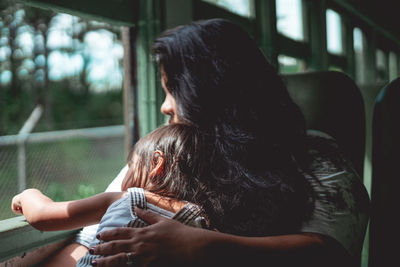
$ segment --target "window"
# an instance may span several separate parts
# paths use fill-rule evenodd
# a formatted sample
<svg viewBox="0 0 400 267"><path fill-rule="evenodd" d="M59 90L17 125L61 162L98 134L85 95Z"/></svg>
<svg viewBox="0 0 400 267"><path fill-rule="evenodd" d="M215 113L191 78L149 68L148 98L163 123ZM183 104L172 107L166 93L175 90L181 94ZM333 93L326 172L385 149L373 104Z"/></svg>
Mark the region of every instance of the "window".
<svg viewBox="0 0 400 267"><path fill-rule="evenodd" d="M231 12L241 16L249 18L253 18L255 17L255 13L254 0L204 0L202 1L207 2L221 7Z"/></svg>
<svg viewBox="0 0 400 267"><path fill-rule="evenodd" d="M387 70L388 63L387 56L385 52L379 49L377 49L376 52L376 64L377 76L377 80L378 82L387 81L388 79L388 68Z"/></svg>
<svg viewBox="0 0 400 267"><path fill-rule="evenodd" d="M340 15L336 12L332 10L328 9L327 9L326 13L327 35L327 46L328 52L335 54L339 54L339 55L343 53L342 34L342 27Z"/></svg>
<svg viewBox="0 0 400 267"><path fill-rule="evenodd" d="M390 52L389 55L389 80L391 81L399 77L398 74L398 60L397 56L394 52Z"/></svg>
<svg viewBox="0 0 400 267"><path fill-rule="evenodd" d="M306 65L304 60L299 59L283 55L279 55L278 58L279 67L280 73L286 73L301 72L306 70Z"/></svg>
<svg viewBox="0 0 400 267"><path fill-rule="evenodd" d="M328 67L328 70L331 71L335 71L344 72L344 70L342 69L343 68L338 66L332 65Z"/></svg>
<svg viewBox="0 0 400 267"><path fill-rule="evenodd" d="M355 79L357 83L362 84L366 82L366 80L365 75L366 71L365 46L365 37L363 33L360 28L354 28L353 33L353 46L355 55Z"/></svg>
<svg viewBox="0 0 400 267"><path fill-rule="evenodd" d="M122 67L123 49L120 37L120 28L106 24L88 20L61 13L56 13L19 5L11 5L0 10L0 103L1 107L0 118L0 220L16 216L11 211L9 204L13 196L26 187L36 187L56 201L86 197L105 190L110 181L125 163L122 106ZM40 102L43 108L43 113L34 129L37 140L28 139L26 143L20 143L17 134L31 113ZM9 142L4 142L4 135L8 136Z"/></svg>
<svg viewBox="0 0 400 267"><path fill-rule="evenodd" d="M282 34L295 40L299 40L300 41L304 40L303 21L302 4L302 0L277 0L276 3L277 28L278 32L282 33Z"/></svg>

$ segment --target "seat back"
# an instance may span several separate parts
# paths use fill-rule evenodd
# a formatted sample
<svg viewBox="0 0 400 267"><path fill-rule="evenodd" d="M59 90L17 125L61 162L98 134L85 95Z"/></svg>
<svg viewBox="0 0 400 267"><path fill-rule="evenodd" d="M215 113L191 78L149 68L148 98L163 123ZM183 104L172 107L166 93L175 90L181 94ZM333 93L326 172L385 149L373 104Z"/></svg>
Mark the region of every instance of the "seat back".
<svg viewBox="0 0 400 267"><path fill-rule="evenodd" d="M372 174L371 193L371 211L369 265L370 267L387 266L392 266L397 260L397 255L399 247L400 229L400 220L398 215L400 203L400 194L397 192L400 187L400 179L399 170L396 165L400 163L400 77L390 83L380 91L375 103L373 122Z"/></svg>
<svg viewBox="0 0 400 267"><path fill-rule="evenodd" d="M319 130L328 134L335 138L341 148L352 161L357 172L363 177L365 142L365 115L363 99L359 89L351 78L344 73L332 71L320 71L312 72L282 75L290 94L295 103L299 106L305 116L307 129Z"/></svg>

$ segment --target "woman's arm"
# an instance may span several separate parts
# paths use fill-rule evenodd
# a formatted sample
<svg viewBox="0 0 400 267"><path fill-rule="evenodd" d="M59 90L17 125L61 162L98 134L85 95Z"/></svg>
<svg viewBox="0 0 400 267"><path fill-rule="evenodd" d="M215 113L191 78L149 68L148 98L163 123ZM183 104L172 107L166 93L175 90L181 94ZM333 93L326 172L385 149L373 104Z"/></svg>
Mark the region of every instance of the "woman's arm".
<svg viewBox="0 0 400 267"><path fill-rule="evenodd" d="M27 189L13 198L12 203L12 210L18 214L23 214L29 223L34 227L43 231L52 231L78 228L99 222L110 204L123 196L126 192L113 192L103 193L84 199L72 201L58 202L53 201L36 189Z"/></svg>
<svg viewBox="0 0 400 267"><path fill-rule="evenodd" d="M318 234L300 234L280 236L260 237L243 237L220 233L186 226L175 221L163 218L150 212L137 209L138 215L153 225L143 228L118 228L108 231L102 232L98 239L110 242L100 244L93 248L92 253L109 256L102 258L96 259L96 267L126 265L126 253L130 252L134 255L137 266L164 266L165 262L172 263L176 266L241 266L245 264L251 266L352 266L348 255L344 249L336 246Z"/></svg>

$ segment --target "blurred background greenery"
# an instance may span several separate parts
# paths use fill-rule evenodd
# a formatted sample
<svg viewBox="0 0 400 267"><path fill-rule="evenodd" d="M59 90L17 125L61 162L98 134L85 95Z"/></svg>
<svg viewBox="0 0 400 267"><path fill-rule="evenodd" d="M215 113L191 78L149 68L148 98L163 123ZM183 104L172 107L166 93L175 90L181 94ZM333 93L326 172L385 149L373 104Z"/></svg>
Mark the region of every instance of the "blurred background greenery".
<svg viewBox="0 0 400 267"><path fill-rule="evenodd" d="M43 114L33 132L54 131L107 126L123 124L122 105L122 88L123 74L122 65L123 51L120 27L84 19L66 14L48 11L26 6L7 0L0 0L0 136L17 134L35 107L40 104L43 108ZM26 167L27 187L37 187L56 201L82 198L103 191L125 163L123 134L122 136L98 139L78 138L26 145ZM18 145L0 145L0 219L11 218L10 204L12 196L18 192Z"/></svg>

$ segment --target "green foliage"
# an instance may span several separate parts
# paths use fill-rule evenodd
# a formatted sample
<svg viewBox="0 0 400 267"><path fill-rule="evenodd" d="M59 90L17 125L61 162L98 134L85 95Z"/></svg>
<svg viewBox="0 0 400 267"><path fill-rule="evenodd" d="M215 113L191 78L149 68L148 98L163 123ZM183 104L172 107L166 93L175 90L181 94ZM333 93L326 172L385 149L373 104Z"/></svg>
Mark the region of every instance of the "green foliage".
<svg viewBox="0 0 400 267"><path fill-rule="evenodd" d="M116 51L110 51L109 56L117 72L122 70L122 64L120 48L120 28L79 18L66 18L56 13L12 3L0 1L0 136L17 134L37 104L43 105L44 111L39 123L35 127L34 132L96 127L123 124L122 107L122 91L119 84L120 79L114 80L110 73L94 81L91 75L95 64L103 64L92 58L89 45L85 41L90 33L96 36L105 32ZM120 137L118 141L110 139L94 140L70 140L53 143L27 144L27 187L37 188L54 200L59 201L84 198L103 191L124 163L124 154L123 141ZM0 219L11 217L10 203L12 196L17 193L18 185L17 151L15 147L0 147L0 193ZM52 64L50 59L52 54L58 56L58 64L64 64L64 59L79 58L84 62L80 65L74 66L72 72L64 72L64 68L57 69L62 75L52 77ZM71 40L59 46L49 45L49 35L57 30L63 39ZM72 66L65 64L65 69L70 70Z"/></svg>
<svg viewBox="0 0 400 267"><path fill-rule="evenodd" d="M64 201L67 199L64 193L65 193L65 186L59 183L53 182L49 185L48 189L48 196L54 201Z"/></svg>
<svg viewBox="0 0 400 267"><path fill-rule="evenodd" d="M94 195L96 190L95 189L93 185L89 185L81 184L78 186L78 190L79 198L86 198L91 196Z"/></svg>
<svg viewBox="0 0 400 267"><path fill-rule="evenodd" d="M59 82L51 82L50 86L52 93L52 111L49 115L53 123L50 125L43 118L35 128L35 131L41 131L58 130L94 127L123 124L122 103L122 90L116 90L93 94L84 95L82 92L71 90L73 83L69 78ZM6 105L0 114L0 136L3 135L17 134L34 108L32 101L32 95L26 91L22 91L18 99L13 98L10 90L4 90L2 97Z"/></svg>
<svg viewBox="0 0 400 267"><path fill-rule="evenodd" d="M53 93L53 111L52 115L55 124L54 128L58 130L60 129L81 128L111 125L122 124L122 91L110 91L101 93L84 95L84 92L80 91L72 90L74 81L66 79L60 82L51 82L51 89Z"/></svg>
<svg viewBox="0 0 400 267"><path fill-rule="evenodd" d="M24 121L29 117L30 113L34 108L34 106L31 100L32 97L30 93L24 90L21 92L20 96L16 99L12 94L12 90L6 87L5 87L0 97L3 103L7 106L0 110L0 135L4 135L13 134L17 133L23 125Z"/></svg>
<svg viewBox="0 0 400 267"><path fill-rule="evenodd" d="M53 143L36 143L27 145L27 187L38 189L55 201L63 201L86 198L98 193L103 192L124 164L125 160L123 151L124 141L120 138L112 138L98 140L76 139L60 141ZM14 216L10 208L10 203L13 196L18 193L18 179L17 150L17 146L7 146L0 149L0 220Z"/></svg>
<svg viewBox="0 0 400 267"><path fill-rule="evenodd" d="M81 199L89 197L95 195L97 192L93 184L81 184L75 185L70 188L67 187L67 191L66 189L66 185L62 183L53 182L48 186L47 190L47 194L52 200L57 202L62 201Z"/></svg>
<svg viewBox="0 0 400 267"><path fill-rule="evenodd" d="M36 105L41 104L44 108L44 113L35 131L44 131L113 125L122 123L122 90L114 87L113 89L96 92L92 90L93 82L88 79L92 60L85 45L85 37L92 31L106 31L113 35L114 43L120 42L120 29L106 24L76 18L70 31L63 31L71 41L68 45L53 47L46 44L51 32L58 31L61 26L57 25L57 13L16 4L6 6L0 6L0 51L0 106L0 135L17 134ZM79 55L84 62L82 67L77 69L75 74L67 75L61 80L50 80L51 66L49 58L52 52L56 52L67 57ZM33 42L31 51L25 47L20 40L24 34L31 37ZM117 63L117 68L121 69L122 60ZM12 77L7 81L2 81L5 76Z"/></svg>

